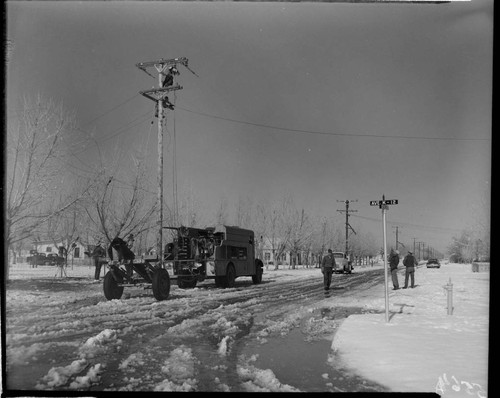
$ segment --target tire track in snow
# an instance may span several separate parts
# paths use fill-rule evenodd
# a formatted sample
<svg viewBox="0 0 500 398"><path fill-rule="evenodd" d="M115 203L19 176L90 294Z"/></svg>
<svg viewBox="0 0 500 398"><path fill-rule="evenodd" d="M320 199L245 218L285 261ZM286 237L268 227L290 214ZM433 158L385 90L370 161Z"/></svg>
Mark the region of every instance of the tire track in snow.
<svg viewBox="0 0 500 398"><path fill-rule="evenodd" d="M93 363L104 362L108 368L106 373L115 377L103 376L104 383L96 387L96 391L103 388L120 389L130 384L130 377L139 377L144 385L133 387L149 389L165 377L161 370L162 359L178 346L190 347L194 355L204 359L197 367L200 372L219 376L220 384L212 386L223 390L227 372L236 378L237 350L231 351L237 341L266 327L264 320L271 322L287 316L301 306L305 306L323 299L322 276L280 282L277 278L266 279L264 274L263 284L255 285L243 278L237 279L234 289L216 289L212 281L200 285L195 289L182 290L173 285L169 300L156 302L151 293L136 289L125 290L131 297L127 299L107 301L102 297L102 285L79 283L74 292L72 283L57 284L58 291L52 303L41 307L36 298L40 291L30 293L29 289L16 290L16 286L10 286L7 314L7 359L13 372L29 373L29 368L36 367L46 374L55 363L62 365L56 356L62 354L66 361L76 357L80 345L107 329L114 330L123 342L116 350L95 356ZM335 294L356 294L355 286L372 285L380 282L380 276L371 271L360 274L334 275L332 284ZM142 353L143 366L149 372L142 372L141 367L129 368L127 372L119 367L129 356ZM228 338L228 355L219 355L220 344ZM20 389L34 387L36 380L27 382L19 378ZM11 300L17 293L27 295L20 304ZM64 299L64 287L71 293L69 301ZM17 317L13 314L22 307L22 316ZM204 386L211 381L203 379Z"/></svg>

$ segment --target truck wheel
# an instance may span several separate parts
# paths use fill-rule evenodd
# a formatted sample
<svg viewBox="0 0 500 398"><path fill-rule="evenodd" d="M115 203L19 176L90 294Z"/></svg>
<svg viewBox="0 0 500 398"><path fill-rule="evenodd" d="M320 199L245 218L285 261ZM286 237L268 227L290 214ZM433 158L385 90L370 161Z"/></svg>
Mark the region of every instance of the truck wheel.
<svg viewBox="0 0 500 398"><path fill-rule="evenodd" d="M153 273L152 280L152 286L153 294L156 300L160 301L165 300L169 297L170 287L170 280L169 275L167 270L163 268L159 268Z"/></svg>
<svg viewBox="0 0 500 398"><path fill-rule="evenodd" d="M107 300L120 299L122 295L124 290L123 286L119 286L113 275L113 271L108 271L104 277L103 288L105 296ZM120 283L123 281L121 276L118 276L119 282Z"/></svg>
<svg viewBox="0 0 500 398"><path fill-rule="evenodd" d="M227 268L225 279L224 287L233 288L235 284L236 274L234 266L231 263Z"/></svg>
<svg viewBox="0 0 500 398"><path fill-rule="evenodd" d="M252 280L254 284L259 284L262 282L263 268L263 264L260 260L256 260L255 262L256 266L256 274L254 275L252 275Z"/></svg>

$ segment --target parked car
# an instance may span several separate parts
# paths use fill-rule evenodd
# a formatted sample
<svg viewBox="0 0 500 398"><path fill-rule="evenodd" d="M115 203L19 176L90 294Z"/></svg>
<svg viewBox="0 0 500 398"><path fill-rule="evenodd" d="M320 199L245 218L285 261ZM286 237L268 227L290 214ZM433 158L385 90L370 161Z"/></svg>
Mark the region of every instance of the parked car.
<svg viewBox="0 0 500 398"><path fill-rule="evenodd" d="M53 253L46 255L45 265L59 265L64 264L65 259L57 254Z"/></svg>
<svg viewBox="0 0 500 398"><path fill-rule="evenodd" d="M27 257L27 261L30 265L34 266L35 265L44 265L46 260L46 256L45 253L39 253L33 250L29 252L31 255Z"/></svg>
<svg viewBox="0 0 500 398"><path fill-rule="evenodd" d="M440 268L440 263L438 259L429 259L427 262L426 267L429 268Z"/></svg>
<svg viewBox="0 0 500 398"><path fill-rule="evenodd" d="M347 259L345 254L343 253L345 252L333 252L333 256L334 256L337 267L335 272L338 273L351 273L353 269L352 262Z"/></svg>

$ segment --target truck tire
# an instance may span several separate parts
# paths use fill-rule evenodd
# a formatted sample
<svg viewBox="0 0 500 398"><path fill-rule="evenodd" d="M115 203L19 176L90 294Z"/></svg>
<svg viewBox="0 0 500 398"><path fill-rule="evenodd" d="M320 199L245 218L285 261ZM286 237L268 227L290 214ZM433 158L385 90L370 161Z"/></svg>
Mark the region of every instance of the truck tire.
<svg viewBox="0 0 500 398"><path fill-rule="evenodd" d="M155 270L152 277L152 286L153 294L156 300L160 301L165 300L169 297L170 287L170 278L167 270L163 268L158 268L160 269Z"/></svg>
<svg viewBox="0 0 500 398"><path fill-rule="evenodd" d="M255 260L256 270L256 274L254 275L252 275L252 280L254 284L260 284L262 281L263 269L263 265L262 261L258 260Z"/></svg>
<svg viewBox="0 0 500 398"><path fill-rule="evenodd" d="M223 287L229 288L233 288L235 284L236 274L234 266L231 264L229 264L227 268Z"/></svg>
<svg viewBox="0 0 500 398"><path fill-rule="evenodd" d="M123 281L120 275L117 277L119 282L116 281L112 271L108 271L104 278L103 286L104 294L107 300L120 299L122 295L124 290L123 286L120 286L117 284Z"/></svg>

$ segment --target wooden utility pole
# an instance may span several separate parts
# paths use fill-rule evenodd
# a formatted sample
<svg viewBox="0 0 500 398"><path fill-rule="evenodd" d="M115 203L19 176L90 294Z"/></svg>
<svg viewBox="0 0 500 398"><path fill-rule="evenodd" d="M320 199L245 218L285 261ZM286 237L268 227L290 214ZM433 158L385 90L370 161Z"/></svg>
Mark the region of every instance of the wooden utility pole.
<svg viewBox="0 0 500 398"><path fill-rule="evenodd" d="M423 242L419 242L421 241L417 242L418 246L418 256L419 262L422 258L421 251L421 245L425 243Z"/></svg>
<svg viewBox="0 0 500 398"><path fill-rule="evenodd" d="M163 267L163 162L163 125L165 120L163 103L167 96L168 92L183 89L179 84L163 87L162 77L167 68L181 64L193 73L188 67L188 58L178 58L166 60L162 59L155 61L144 62L136 64L137 67L154 78L152 74L147 71L147 68L154 67L158 73L158 80L159 88L139 92L140 94L155 102L157 107L158 127L158 169L157 182L158 186L157 199L157 203L159 211L158 215L157 246L157 257L159 262Z"/></svg>
<svg viewBox="0 0 500 398"><path fill-rule="evenodd" d="M349 201L350 200L341 201L337 200L337 202L345 203L347 209L343 210L336 210L341 213L345 212L346 219L345 224L345 253L346 259L349 254L349 242L348 244L349 236L349 230L350 228L355 235L356 233L349 223L349 213L353 212L357 212L357 210L349 210L349 203L357 202L357 200L353 200Z"/></svg>
<svg viewBox="0 0 500 398"><path fill-rule="evenodd" d="M398 237L398 228L399 230L398 226L394 227L396 228L396 246L395 244L396 249L394 250L398 250L398 242L399 244Z"/></svg>

